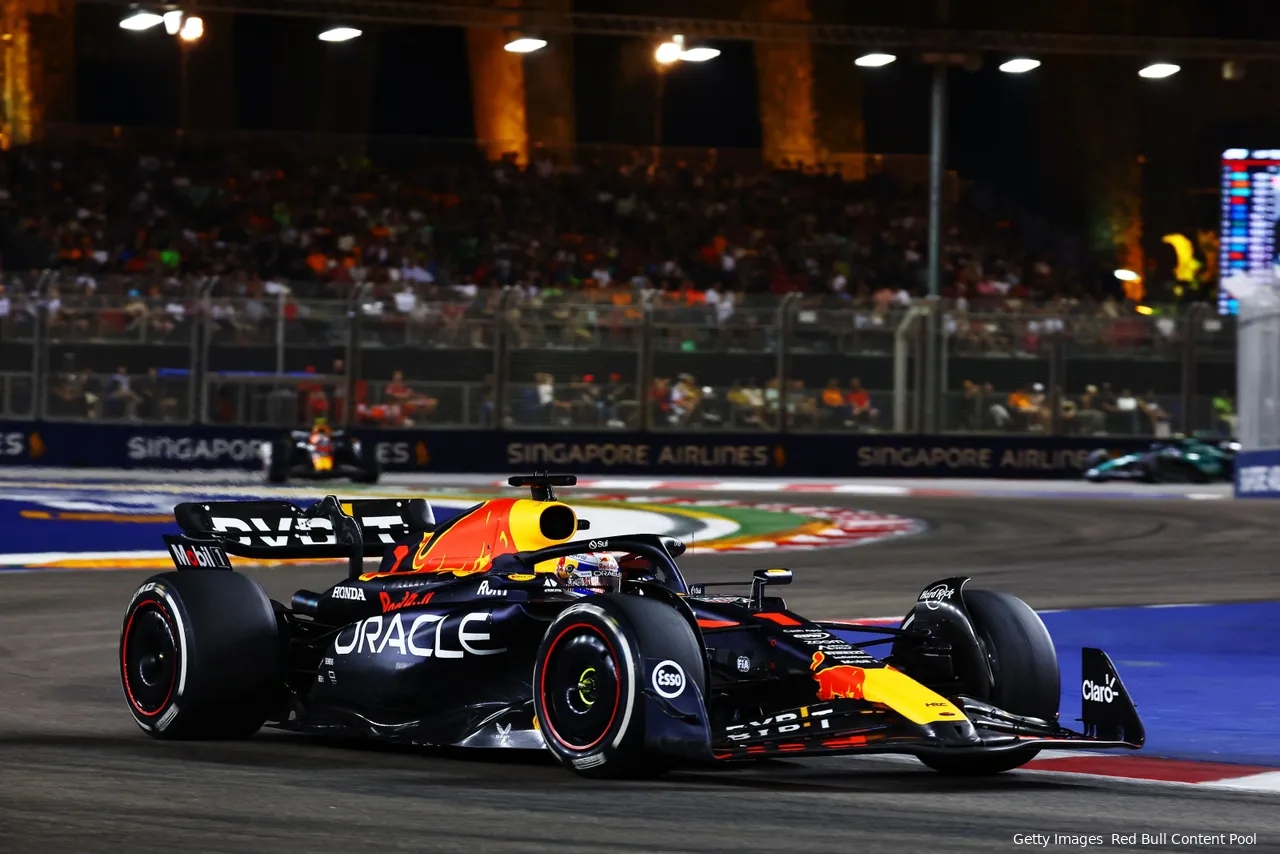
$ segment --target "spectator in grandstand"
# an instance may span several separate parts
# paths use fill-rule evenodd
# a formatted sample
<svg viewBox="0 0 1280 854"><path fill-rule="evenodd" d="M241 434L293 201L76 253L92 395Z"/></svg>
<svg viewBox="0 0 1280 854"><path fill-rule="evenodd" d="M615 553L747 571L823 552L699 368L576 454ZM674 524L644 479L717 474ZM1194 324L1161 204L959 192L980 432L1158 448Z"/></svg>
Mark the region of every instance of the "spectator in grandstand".
<svg viewBox="0 0 1280 854"><path fill-rule="evenodd" d="M171 386L172 382L160 377L157 367L150 367L144 375L138 378L134 388L139 398L136 417L145 420L159 419L165 421L173 421L180 410L180 402ZM176 391L181 394L185 389L180 387Z"/></svg>
<svg viewBox="0 0 1280 854"><path fill-rule="evenodd" d="M962 382L961 398L958 416L958 427L962 430L978 431L982 429L986 410L985 399L980 386L971 380L967 379Z"/></svg>
<svg viewBox="0 0 1280 854"><path fill-rule="evenodd" d="M557 400L557 392L553 374L546 372L537 372L534 377L534 389L536 406L540 422L549 425L557 424L558 406L562 401Z"/></svg>
<svg viewBox="0 0 1280 854"><path fill-rule="evenodd" d="M1078 432L1084 434L1097 434L1105 431L1105 419L1104 414L1099 407L1099 389L1095 384L1086 385L1085 392L1080 396L1079 406L1075 418Z"/></svg>
<svg viewBox="0 0 1280 854"><path fill-rule="evenodd" d="M606 420L606 408L602 391L593 374L584 374L582 378L576 398L571 401L572 409L572 417L575 424L586 426L602 426Z"/></svg>
<svg viewBox="0 0 1280 854"><path fill-rule="evenodd" d="M746 425L754 427L763 427L765 414L765 392L759 385L756 379L752 376L743 387L741 396L746 415Z"/></svg>
<svg viewBox="0 0 1280 854"><path fill-rule="evenodd" d="M1116 421L1120 428L1118 432L1129 434L1134 434L1139 432L1138 414L1140 410L1139 401L1127 387L1115 398Z"/></svg>
<svg viewBox="0 0 1280 854"><path fill-rule="evenodd" d="M826 426L848 425L851 417L849 405L844 394L840 388L838 380L831 377L821 392L822 416L823 421Z"/></svg>
<svg viewBox="0 0 1280 854"><path fill-rule="evenodd" d="M1145 417L1150 434L1157 437L1168 437L1171 433L1172 416L1162 408L1158 401L1154 390L1149 390L1139 402L1139 409Z"/></svg>
<svg viewBox="0 0 1280 854"><path fill-rule="evenodd" d="M1025 385L1010 394L1007 401L1009 410L1013 417L1013 424L1020 429L1033 430L1043 430L1048 414L1045 404L1044 385L1035 382L1029 389Z"/></svg>
<svg viewBox="0 0 1280 854"><path fill-rule="evenodd" d="M981 400L989 405L985 415L986 420L984 426L997 431L1003 431L1011 428L1014 423L1013 416L1008 408L998 400L992 383L988 382L981 387Z"/></svg>
<svg viewBox="0 0 1280 854"><path fill-rule="evenodd" d="M847 400L853 424L863 427L869 427L874 424L879 414L877 410L873 408L870 393L863 387L859 378L851 379Z"/></svg>
<svg viewBox="0 0 1280 854"><path fill-rule="evenodd" d="M735 380L725 396L725 401L728 407L729 425L736 427L751 427L759 425L759 415L753 409L747 398L744 388L740 380Z"/></svg>
<svg viewBox="0 0 1280 854"><path fill-rule="evenodd" d="M670 407L668 419L671 424L679 426L691 426L698 415L702 403L703 393L692 374L683 373L678 376L676 384L671 387L669 402Z"/></svg>
<svg viewBox="0 0 1280 854"><path fill-rule="evenodd" d="M101 418L103 414L103 398L98 380L89 368L84 368L74 377L73 384L75 395L82 403L82 408L78 414L84 417L95 420Z"/></svg>
<svg viewBox="0 0 1280 854"><path fill-rule="evenodd" d="M1230 437L1234 437L1236 433L1237 421L1234 404L1234 399L1225 389L1220 391L1212 400L1212 407L1214 420L1213 429Z"/></svg>
<svg viewBox="0 0 1280 854"><path fill-rule="evenodd" d="M436 413L439 403L438 398L414 391L404 380L403 370L396 370L384 390L384 396L389 404L394 405L398 422L404 426L412 426L418 423L430 421Z"/></svg>
<svg viewBox="0 0 1280 854"><path fill-rule="evenodd" d="M113 414L117 413L130 420L136 419L138 407L142 397L131 387L131 379L126 367L122 365L111 378L108 394L108 398Z"/></svg>
<svg viewBox="0 0 1280 854"><path fill-rule="evenodd" d="M1056 389L1059 401L1059 411L1061 432L1071 435L1078 433L1080 425L1076 422L1079 412L1078 404L1063 393L1063 389L1059 385Z"/></svg>
<svg viewBox="0 0 1280 854"><path fill-rule="evenodd" d="M803 379L793 378L787 383L785 404L787 409L789 423L794 427L801 428L816 429L819 425L819 398L807 388Z"/></svg>
<svg viewBox="0 0 1280 854"><path fill-rule="evenodd" d="M670 379L665 377L655 377L651 382L649 394L649 402L653 424L671 423L671 386Z"/></svg>
<svg viewBox="0 0 1280 854"><path fill-rule="evenodd" d="M608 382L604 384L601 395L606 426L613 428L621 428L629 426L638 426L638 402L629 396L627 384L623 383L621 375L615 372L610 374Z"/></svg>

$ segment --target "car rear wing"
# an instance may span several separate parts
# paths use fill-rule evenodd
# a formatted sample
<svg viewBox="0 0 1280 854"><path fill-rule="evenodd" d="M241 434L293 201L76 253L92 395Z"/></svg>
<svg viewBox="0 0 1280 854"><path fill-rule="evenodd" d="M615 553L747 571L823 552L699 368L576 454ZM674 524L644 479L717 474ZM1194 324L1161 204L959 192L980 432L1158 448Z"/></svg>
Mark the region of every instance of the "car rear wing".
<svg viewBox="0 0 1280 854"><path fill-rule="evenodd" d="M230 568L226 555L263 559L305 559L348 558L351 576L362 573L364 557L379 557L399 538L435 530L434 514L424 498L343 500L331 495L305 509L283 501L208 502L177 504L173 514L183 533L179 536L165 535L165 541L177 567Z"/></svg>

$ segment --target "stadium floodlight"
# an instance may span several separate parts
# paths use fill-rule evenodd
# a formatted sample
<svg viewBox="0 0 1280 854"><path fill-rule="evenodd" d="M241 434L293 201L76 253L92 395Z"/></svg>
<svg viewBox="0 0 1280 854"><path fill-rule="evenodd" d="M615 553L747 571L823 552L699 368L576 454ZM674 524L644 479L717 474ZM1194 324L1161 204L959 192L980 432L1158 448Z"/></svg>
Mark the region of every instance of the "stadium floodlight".
<svg viewBox="0 0 1280 854"><path fill-rule="evenodd" d="M1011 74L1020 74L1029 72L1039 67L1042 63L1038 60L1029 58L1016 58L1006 61L998 67L1000 71Z"/></svg>
<svg viewBox="0 0 1280 854"><path fill-rule="evenodd" d="M200 16L192 15L187 17L183 20L181 28L178 34L179 38L187 42L194 42L200 39L204 33L204 25L203 20Z"/></svg>
<svg viewBox="0 0 1280 854"><path fill-rule="evenodd" d="M699 63L708 61L718 57L722 52L718 49L705 46L687 47L685 37L681 35L674 35L670 40L659 45L655 51L654 56L655 61L661 66L669 66L681 61Z"/></svg>
<svg viewBox="0 0 1280 854"><path fill-rule="evenodd" d="M508 52L523 54L532 53L546 47L548 43L545 39L529 37L519 37L507 42L504 46L504 50Z"/></svg>
<svg viewBox="0 0 1280 854"><path fill-rule="evenodd" d="M707 47L696 47L682 51L679 57L680 61L693 62L704 62L716 58L722 52L718 49Z"/></svg>
<svg viewBox="0 0 1280 854"><path fill-rule="evenodd" d="M1168 63L1155 63L1145 67L1138 72L1139 76L1148 79L1158 79L1170 77L1180 71L1180 66Z"/></svg>
<svg viewBox="0 0 1280 854"><path fill-rule="evenodd" d="M119 26L124 29L134 31L143 31L164 23L165 18L159 14L138 10L133 10L124 18L120 22Z"/></svg>
<svg viewBox="0 0 1280 854"><path fill-rule="evenodd" d="M363 31L355 28L342 26L336 26L321 32L318 37L321 41L333 43L344 42L352 40L361 36Z"/></svg>
<svg viewBox="0 0 1280 854"><path fill-rule="evenodd" d="M1114 273L1115 278L1121 281L1129 282L1130 281L1137 281L1140 277L1138 273L1128 269L1117 269Z"/></svg>
<svg viewBox="0 0 1280 854"><path fill-rule="evenodd" d="M892 54L882 53L870 53L855 58L855 65L862 67L881 67L896 61L896 56Z"/></svg>
<svg viewBox="0 0 1280 854"><path fill-rule="evenodd" d="M671 41L660 44L655 51L654 57L656 62L662 65L670 65L680 60L683 49L683 36L676 35Z"/></svg>

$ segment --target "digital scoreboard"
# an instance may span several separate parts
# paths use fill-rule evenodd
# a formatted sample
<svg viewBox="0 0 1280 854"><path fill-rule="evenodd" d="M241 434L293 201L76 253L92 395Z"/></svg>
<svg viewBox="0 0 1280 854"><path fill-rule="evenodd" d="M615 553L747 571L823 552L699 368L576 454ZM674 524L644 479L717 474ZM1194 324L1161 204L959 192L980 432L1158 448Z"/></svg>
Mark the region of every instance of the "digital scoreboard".
<svg viewBox="0 0 1280 854"><path fill-rule="evenodd" d="M1280 258L1277 254L1277 230L1280 217L1280 150L1227 149L1222 155L1221 212L1219 263L1220 281L1239 272L1265 274L1280 267ZM1238 314L1237 301L1219 287L1219 311L1223 314Z"/></svg>

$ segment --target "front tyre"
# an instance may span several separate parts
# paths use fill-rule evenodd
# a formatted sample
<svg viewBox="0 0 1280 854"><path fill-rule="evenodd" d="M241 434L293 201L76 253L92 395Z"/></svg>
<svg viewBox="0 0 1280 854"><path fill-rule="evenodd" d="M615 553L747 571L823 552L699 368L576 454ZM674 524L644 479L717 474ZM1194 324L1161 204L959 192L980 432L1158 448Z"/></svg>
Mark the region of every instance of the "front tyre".
<svg viewBox="0 0 1280 854"><path fill-rule="evenodd" d="M536 658L533 681L536 722L551 753L562 763L584 777L653 778L669 769L672 759L646 749L645 739L649 689L668 699L701 689L705 682L702 647L688 623L672 605L634 595L603 595L569 606L553 621L545 635Z"/></svg>
<svg viewBox="0 0 1280 854"><path fill-rule="evenodd" d="M260 586L250 578L232 572L195 570L151 576L134 594L124 617L118 654L122 687L133 720L152 737L170 739L242 739L257 731L280 704L284 689L282 645L273 606Z"/></svg>
<svg viewBox="0 0 1280 854"><path fill-rule="evenodd" d="M964 590L963 597L982 651L990 665L994 680L990 692L990 703L1006 711L1055 723L1059 709L1061 689L1058 658L1051 638L1039 615L1023 601L1009 594L982 590ZM1024 748L999 753L960 755L921 755L919 760L929 767L946 774L972 776L998 774L1024 765L1038 754L1039 748Z"/></svg>

